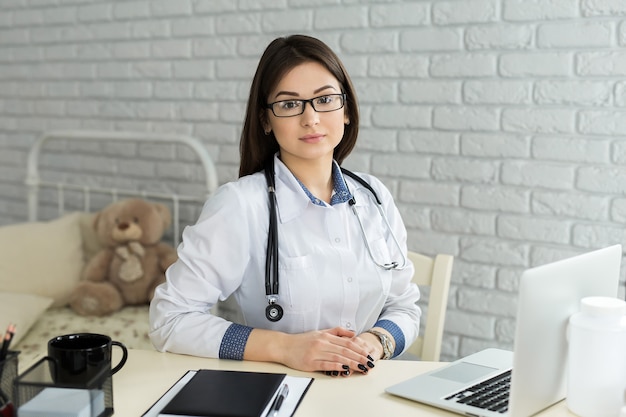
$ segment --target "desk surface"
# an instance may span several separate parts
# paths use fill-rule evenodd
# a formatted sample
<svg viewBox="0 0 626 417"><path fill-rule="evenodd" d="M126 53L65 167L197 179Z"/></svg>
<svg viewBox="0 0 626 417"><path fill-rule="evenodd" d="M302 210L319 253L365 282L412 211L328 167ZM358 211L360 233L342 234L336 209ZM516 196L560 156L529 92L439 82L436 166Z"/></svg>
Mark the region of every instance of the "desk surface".
<svg viewBox="0 0 626 417"><path fill-rule="evenodd" d="M366 375L355 374L349 377L330 377L320 373L307 373L293 370L277 364L212 359L143 350L129 350L128 362L113 378L113 395L115 416L126 417L139 417L189 369L217 369L288 373L289 375L315 377L314 381L295 414L296 417L318 417L322 415L367 416L426 416L439 415L452 417L457 415L442 410L393 396L384 392L386 387L409 378L417 374L439 367L443 363L393 360L389 361L378 361L375 368ZM564 400L542 413L540 417L576 417L567 410Z"/></svg>

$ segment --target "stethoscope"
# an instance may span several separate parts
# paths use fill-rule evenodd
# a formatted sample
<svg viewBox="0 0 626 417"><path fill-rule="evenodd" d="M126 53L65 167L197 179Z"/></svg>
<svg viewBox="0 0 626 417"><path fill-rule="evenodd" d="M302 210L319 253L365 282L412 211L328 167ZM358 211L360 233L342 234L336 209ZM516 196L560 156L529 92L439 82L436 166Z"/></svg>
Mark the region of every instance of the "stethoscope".
<svg viewBox="0 0 626 417"><path fill-rule="evenodd" d="M275 183L273 158L271 158L264 171L268 188L269 200L269 221L268 240L266 252L265 279L265 290L268 303L266 310L266 317L269 321L278 322L283 316L283 308L278 304L279 296L278 249L278 242ZM380 262L376 260L371 248L361 219L356 208L356 201L353 195L348 202L358 221L359 227L368 252L375 265L386 270L401 270L407 267L407 260L382 208L382 203L374 189L362 178L345 168L341 168L342 173L352 178L368 190L374 198L378 210L402 258L402 264L395 261L387 262Z"/></svg>

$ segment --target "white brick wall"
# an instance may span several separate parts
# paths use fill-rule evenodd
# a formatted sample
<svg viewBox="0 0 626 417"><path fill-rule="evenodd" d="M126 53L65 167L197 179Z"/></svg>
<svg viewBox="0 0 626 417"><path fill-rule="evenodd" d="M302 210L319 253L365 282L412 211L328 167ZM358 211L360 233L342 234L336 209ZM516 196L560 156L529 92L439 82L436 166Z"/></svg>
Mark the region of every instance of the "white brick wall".
<svg viewBox="0 0 626 417"><path fill-rule="evenodd" d="M313 34L327 42L342 57L352 75L360 97L363 124L360 142L346 166L376 174L390 187L407 222L410 248L428 253L444 252L456 255L443 355L449 359L489 346L511 347L514 332L517 279L524 268L625 240L626 212L626 2L621 0L290 0L238 1L222 0L1 0L0 5L0 225L25 220L24 166L28 146L46 129L92 128L180 132L202 138L216 161L222 183L237 177L238 139L250 81L262 49L276 36L297 32ZM151 175L139 165L122 167L132 177ZM175 182L177 167L162 167Z"/></svg>

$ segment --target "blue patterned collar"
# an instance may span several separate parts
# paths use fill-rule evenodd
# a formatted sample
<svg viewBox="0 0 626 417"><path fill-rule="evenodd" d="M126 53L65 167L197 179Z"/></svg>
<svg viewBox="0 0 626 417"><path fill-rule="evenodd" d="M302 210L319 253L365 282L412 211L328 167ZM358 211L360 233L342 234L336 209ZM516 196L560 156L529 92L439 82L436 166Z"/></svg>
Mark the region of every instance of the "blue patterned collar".
<svg viewBox="0 0 626 417"><path fill-rule="evenodd" d="M332 173L333 181L333 193L331 197L330 205L334 205L347 202L352 196L346 184L340 168L336 161L333 161ZM326 203L313 195L300 180L296 178L296 179L313 204L320 206L326 206Z"/></svg>

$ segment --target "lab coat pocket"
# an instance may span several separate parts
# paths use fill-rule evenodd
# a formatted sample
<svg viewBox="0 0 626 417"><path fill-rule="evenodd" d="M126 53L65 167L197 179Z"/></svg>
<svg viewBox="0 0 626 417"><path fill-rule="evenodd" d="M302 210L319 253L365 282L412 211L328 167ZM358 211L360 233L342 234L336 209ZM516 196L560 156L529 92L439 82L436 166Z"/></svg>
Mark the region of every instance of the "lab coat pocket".
<svg viewBox="0 0 626 417"><path fill-rule="evenodd" d="M315 275L315 268L313 268L313 258L309 255L303 255L305 256L291 257L282 256L279 262L280 284L286 291L280 296L284 297L284 304L290 312L306 312L315 309L319 306L319 294L318 281Z"/></svg>

